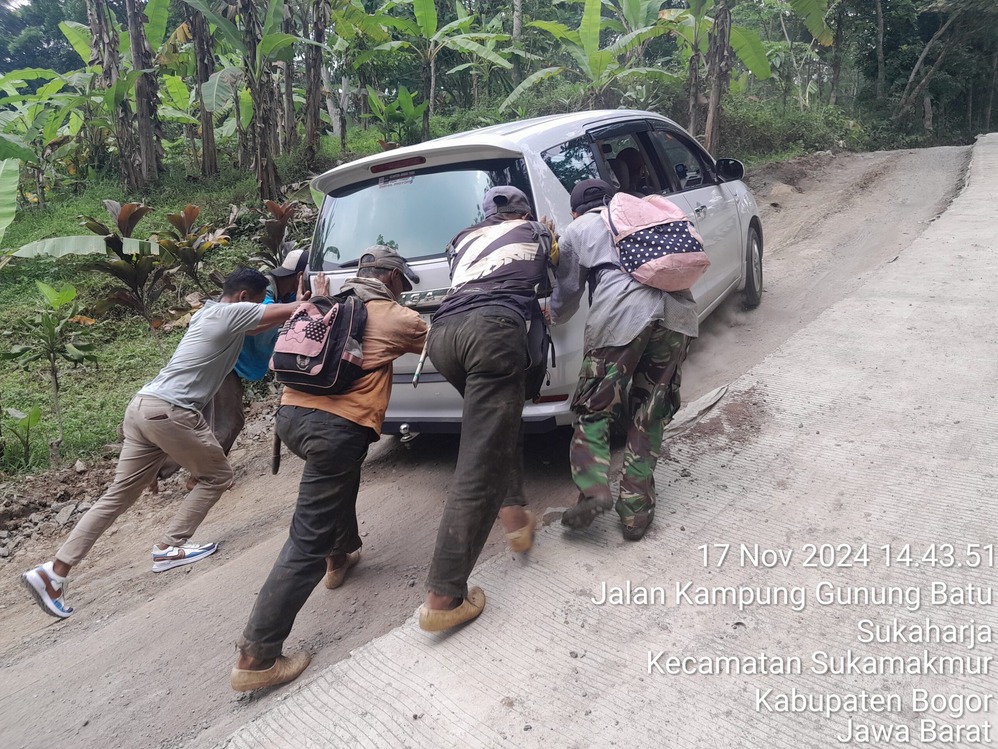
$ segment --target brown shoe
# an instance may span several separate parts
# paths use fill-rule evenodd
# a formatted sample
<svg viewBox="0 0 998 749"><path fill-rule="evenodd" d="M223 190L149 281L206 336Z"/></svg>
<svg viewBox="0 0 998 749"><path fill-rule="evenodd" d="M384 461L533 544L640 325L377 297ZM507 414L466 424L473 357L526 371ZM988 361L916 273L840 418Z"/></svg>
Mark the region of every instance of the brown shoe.
<svg viewBox="0 0 998 749"><path fill-rule="evenodd" d="M511 550L517 553L525 552L532 548L537 519L536 515L531 510L524 510L527 517L527 524L521 528L506 534L506 538Z"/></svg>
<svg viewBox="0 0 998 749"><path fill-rule="evenodd" d="M453 609L442 610L428 609L424 604L418 609L419 625L424 631L433 632L445 630L470 621L478 617L484 608L486 601L484 591L479 587L474 587L469 590L467 595L459 606Z"/></svg>
<svg viewBox="0 0 998 749"><path fill-rule="evenodd" d="M327 589L335 589L341 586L345 580L348 571L358 564L361 554L361 550L357 550L348 554L344 565L327 572L323 579L323 583Z"/></svg>
<svg viewBox="0 0 998 749"><path fill-rule="evenodd" d="M231 674L231 685L233 690L243 692L286 683L296 679L310 663L311 657L308 653L298 652L288 656L279 656L269 669L261 670L256 670L233 668Z"/></svg>

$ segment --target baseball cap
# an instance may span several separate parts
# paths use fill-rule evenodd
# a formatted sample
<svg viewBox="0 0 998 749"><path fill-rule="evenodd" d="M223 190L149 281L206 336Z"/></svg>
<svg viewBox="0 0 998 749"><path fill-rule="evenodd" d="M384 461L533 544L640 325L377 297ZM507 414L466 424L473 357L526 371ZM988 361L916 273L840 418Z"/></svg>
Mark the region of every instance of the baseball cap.
<svg viewBox="0 0 998 749"><path fill-rule="evenodd" d="M518 188L510 186L499 186L488 189L483 200L483 211L486 219L498 213L510 213L520 215L530 214L532 210L527 196Z"/></svg>
<svg viewBox="0 0 998 749"><path fill-rule="evenodd" d="M290 276L307 270L308 256L305 249L289 251L281 265L269 270L270 274L276 278L280 278Z"/></svg>
<svg viewBox="0 0 998 749"><path fill-rule="evenodd" d="M374 245L365 249L358 264L358 269L369 268L376 268L386 270L399 270L402 274L404 291L409 291L413 288L412 283L419 283L419 276L412 270L403 257L391 248L384 245Z"/></svg>
<svg viewBox="0 0 998 749"><path fill-rule="evenodd" d="M571 192L570 199L571 210L576 213L582 213L605 204L617 191L615 187L608 182L598 179L586 179L577 183Z"/></svg>

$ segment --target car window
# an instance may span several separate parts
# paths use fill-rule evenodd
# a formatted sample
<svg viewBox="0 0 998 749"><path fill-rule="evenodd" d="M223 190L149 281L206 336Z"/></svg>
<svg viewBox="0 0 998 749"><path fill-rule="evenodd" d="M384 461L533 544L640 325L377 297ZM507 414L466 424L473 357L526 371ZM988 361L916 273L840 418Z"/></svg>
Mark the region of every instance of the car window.
<svg viewBox="0 0 998 749"><path fill-rule="evenodd" d="M650 134L666 165L670 182L674 184L674 189L681 191L713 183L711 166L705 161L697 148L690 144L679 134L662 130L655 130Z"/></svg>
<svg viewBox="0 0 998 749"><path fill-rule="evenodd" d="M576 138L542 152L542 158L567 191L570 192L578 182L586 179L599 178L599 172L591 146L587 138Z"/></svg>
<svg viewBox="0 0 998 749"><path fill-rule="evenodd" d="M442 255L449 241L461 230L484 220L482 201L487 190L496 185L514 185L530 195L529 183L523 161L518 159L471 162L429 169L404 172L369 180L337 191L324 199L313 238L310 266L313 270L331 270L358 260L366 248L374 244L384 244L395 248L403 257L414 260Z"/></svg>
<svg viewBox="0 0 998 749"><path fill-rule="evenodd" d="M645 148L634 133L597 141L597 149L605 159L611 181L622 191L633 194L646 195L660 192L659 181Z"/></svg>

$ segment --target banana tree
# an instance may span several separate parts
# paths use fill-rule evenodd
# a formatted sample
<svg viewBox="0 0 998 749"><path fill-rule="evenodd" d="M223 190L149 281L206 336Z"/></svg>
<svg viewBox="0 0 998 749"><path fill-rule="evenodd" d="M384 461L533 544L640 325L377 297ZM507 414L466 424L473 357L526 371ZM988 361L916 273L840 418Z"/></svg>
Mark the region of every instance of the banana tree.
<svg viewBox="0 0 998 749"><path fill-rule="evenodd" d="M654 26L658 23L661 10L668 0L605 0L605 5L611 9L616 17L612 19L603 19L603 27L625 34L637 31L641 29ZM628 53L628 57L635 60L644 58L646 49L650 39L647 39Z"/></svg>
<svg viewBox="0 0 998 749"><path fill-rule="evenodd" d="M280 194L280 181L274 158L281 150L273 124L276 120L276 103L273 81L273 66L279 62L289 62L293 57L293 46L297 43L311 44L311 41L282 31L285 12L285 0L269 0L265 9L254 0L240 0L235 4L239 25L214 10L207 0L183 0L190 6L201 12L215 28L217 33L243 60L242 73L252 100L252 124L250 130L253 141L255 166L261 200L273 199Z"/></svg>
<svg viewBox="0 0 998 749"><path fill-rule="evenodd" d="M757 34L749 28L731 23L730 10L738 0L689 0L687 9L659 11L661 18L675 25L676 37L687 62L689 94L688 105L688 128L693 135L700 132L700 107L703 100L702 73L706 71L713 98L708 103L712 146L717 136L716 125L720 112L720 91L727 86L727 77L732 61L726 52L729 46L735 57L757 78L764 80L772 76L766 52ZM787 0L791 11L802 18L807 28L820 44L831 43L832 33L825 21L828 0ZM715 29L715 18L708 14L717 9L723 17L721 25Z"/></svg>
<svg viewBox="0 0 998 749"><path fill-rule="evenodd" d="M553 38L575 64L547 67L527 77L500 105L501 112L510 106L525 93L544 80L566 74L580 80L585 88L589 105L595 107L607 104L607 93L630 79L657 79L671 81L676 77L661 69L634 65L627 60L627 54L649 40L670 33L670 25L660 23L640 28L618 36L605 46L601 46L602 10L601 0L586 0L580 26L576 29L571 29L563 24L551 21L533 21L529 25L539 29Z"/></svg>
<svg viewBox="0 0 998 749"><path fill-rule="evenodd" d="M472 103L476 108L479 104L482 90L489 95L493 78L496 73L496 67L489 58L480 56L456 66L447 71L447 75L452 75L469 70L472 80ZM513 73L515 79L516 64L540 59L541 58L515 46L499 47L499 38L485 40L483 44L487 49L513 64ZM484 30L498 34L502 27L503 18L500 13L485 25ZM505 94L514 87L509 77L503 74L500 84Z"/></svg>
<svg viewBox="0 0 998 749"><path fill-rule="evenodd" d="M327 37L325 54L329 57L333 70L340 72L339 101L337 106L331 97L334 87L328 67L321 65L320 74L325 91L327 112L335 133L339 135L341 152L347 153L347 125L346 118L350 97L351 81L350 72L355 71L361 78L364 64L371 57L366 55L373 45L385 44L391 40L388 25L392 20L381 9L373 13L367 13L361 0L343 0L332 8L331 23L336 35Z"/></svg>
<svg viewBox="0 0 998 749"><path fill-rule="evenodd" d="M512 69L512 64L494 51L488 49L481 42L491 39L509 38L495 33L471 32L476 17L468 13L460 2L455 3L457 19L440 27L434 0L411 0L414 19L389 17L389 24L404 37L379 45L358 57L357 65L384 51L397 50L408 50L414 53L420 62L424 100L429 105L423 115L422 136L424 140L429 139L429 121L434 112L434 103L436 87L436 66L439 55L447 49L487 59L495 65L504 69ZM401 5L396 0L391 0L380 9L385 12Z"/></svg>

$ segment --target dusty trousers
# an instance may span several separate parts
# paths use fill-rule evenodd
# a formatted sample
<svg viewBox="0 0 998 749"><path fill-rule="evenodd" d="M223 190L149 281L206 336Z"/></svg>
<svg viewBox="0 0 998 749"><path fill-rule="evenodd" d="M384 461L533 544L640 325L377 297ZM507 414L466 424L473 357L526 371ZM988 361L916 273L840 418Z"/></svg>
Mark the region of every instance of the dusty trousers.
<svg viewBox="0 0 998 749"><path fill-rule="evenodd" d="M233 473L224 453L201 413L148 396L135 396L127 407L123 423L124 439L113 483L80 520L55 556L57 560L73 566L83 559L97 540L124 511L131 507L141 494L154 480L164 461L169 457L188 470L198 482L180 504L162 541L169 545L182 545L192 536L211 508L232 482Z"/></svg>
<svg viewBox="0 0 998 749"><path fill-rule="evenodd" d="M277 432L284 444L296 455L305 460L297 501L287 540L259 593L239 645L242 652L255 658L268 659L281 655L283 644L292 629L296 616L326 571L326 556L353 552L361 548L356 511L362 464L367 454L368 446L377 436L374 430L321 410L284 405L277 412Z"/></svg>
<svg viewBox="0 0 998 749"><path fill-rule="evenodd" d="M522 415L527 357L525 321L502 306L481 306L433 322L428 339L428 354L434 366L463 396L462 430L456 469L442 517L426 585L427 590L440 595L462 597L466 595L468 579L503 504L522 504Z"/></svg>

